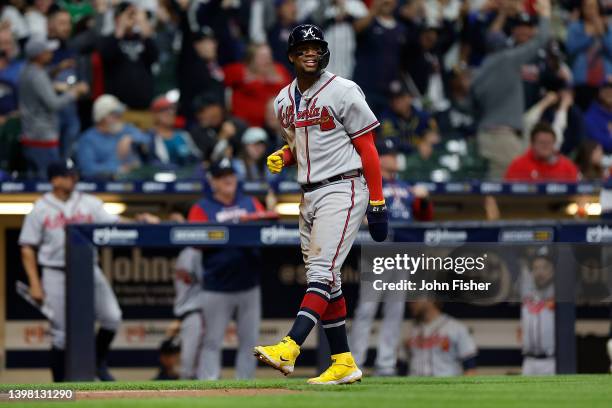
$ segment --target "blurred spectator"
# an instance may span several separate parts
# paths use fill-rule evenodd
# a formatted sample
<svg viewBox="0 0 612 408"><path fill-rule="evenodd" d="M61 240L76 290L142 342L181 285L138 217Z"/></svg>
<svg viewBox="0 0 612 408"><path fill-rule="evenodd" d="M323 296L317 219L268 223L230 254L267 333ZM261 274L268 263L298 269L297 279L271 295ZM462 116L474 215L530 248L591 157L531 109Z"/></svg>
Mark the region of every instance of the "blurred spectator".
<svg viewBox="0 0 612 408"><path fill-rule="evenodd" d="M46 68L53 58L53 53L58 47L58 42L35 38L31 38L26 45L25 52L28 62L20 76L18 85L19 107L22 123L22 130L21 143L23 147L23 153L28 163L28 173L43 180L46 176L47 166L53 162L60 161L58 112L68 104L74 102L79 96L88 92L88 86L80 82L68 87L62 95L57 95L47 72Z"/></svg>
<svg viewBox="0 0 612 408"><path fill-rule="evenodd" d="M601 144L605 152L608 154L612 153L612 129L609 127L612 122L612 79L609 79L599 90L597 101L592 102L589 108L586 112L584 118L586 126L587 136Z"/></svg>
<svg viewBox="0 0 612 408"><path fill-rule="evenodd" d="M248 31L248 22L243 20L248 15L249 1L221 0L202 1L188 0L180 0L179 3L189 3L188 8L188 12L190 16L190 23L194 32L198 31L201 27L206 26L211 27L214 32L219 45L218 52L219 64L224 65L238 61L244 50L244 45L241 41L241 37Z"/></svg>
<svg viewBox="0 0 612 408"><path fill-rule="evenodd" d="M268 144L268 151L271 155L271 153L277 150L278 146L281 146L285 144L282 134L280 122L277 118L276 115L274 103L275 97L270 98L266 104L265 119L264 130L266 131Z"/></svg>
<svg viewBox="0 0 612 408"><path fill-rule="evenodd" d="M538 249L533 258L529 260L529 271L523 271L520 288L522 301L521 312L521 331L520 329L523 357L522 375L552 375L556 374L555 349L555 317L554 272L554 259L550 253L550 248L543 247Z"/></svg>
<svg viewBox="0 0 612 408"><path fill-rule="evenodd" d="M266 182L274 176L267 170L266 163L266 144L267 136L265 131L261 128L251 127L246 130L242 137L242 148L239 155L233 162L233 166L235 169L239 180L243 182Z"/></svg>
<svg viewBox="0 0 612 408"><path fill-rule="evenodd" d="M298 23L297 16L297 7L296 0L273 0L276 11L276 21L273 26L268 29L267 34L267 41L272 51L272 55L275 62L283 64L288 72L292 72L293 68L287 57L287 43L290 32Z"/></svg>
<svg viewBox="0 0 612 408"><path fill-rule="evenodd" d="M409 376L445 376L476 375L476 358L478 350L473 338L464 324L442 312L440 303L429 299L422 299L408 303L415 322L405 343L409 358Z"/></svg>
<svg viewBox="0 0 612 408"><path fill-rule="evenodd" d="M435 150L436 145L440 142L440 138L437 132L430 131L425 133L416 146L416 151L406 156L404 169L401 173L401 179L408 181L427 181L431 180L438 181L448 181L449 174L441 174L434 178L434 173L440 169L439 155Z"/></svg>
<svg viewBox="0 0 612 408"><path fill-rule="evenodd" d="M368 14L368 10L365 4L360 0L322 0L312 17L325 32L325 38L328 43L328 47L330 51L330 61L328 65L327 70L344 78L352 79L355 67L356 36L353 26L353 22L358 19L365 18Z"/></svg>
<svg viewBox="0 0 612 408"><path fill-rule="evenodd" d="M154 120L154 127L150 132L152 139L153 147L152 152L156 160L164 166L174 166L178 167L193 164L201 158L201 154L188 132L175 128L176 120L176 105L169 100L164 96L160 96L153 101L151 108Z"/></svg>
<svg viewBox="0 0 612 408"><path fill-rule="evenodd" d="M535 104L546 92L558 92L572 88L572 75L569 66L564 62L565 56L561 50L561 46L557 40L550 40L546 47L540 50L536 59L529 64L522 66L523 74L523 79L525 90L525 106L529 108Z"/></svg>
<svg viewBox="0 0 612 408"><path fill-rule="evenodd" d="M583 110L587 108L596 95L598 86L603 83L608 75L612 75L612 32L609 28L609 24L598 0L582 0L580 11L580 19L571 23L568 28L566 44L568 53L572 63L573 78L576 92L576 102Z"/></svg>
<svg viewBox="0 0 612 408"><path fill-rule="evenodd" d="M470 70L464 66L458 66L450 72L448 80L448 98L450 106L446 109L435 114L435 121L438 125L440 134L446 139L458 138L463 139L476 135L476 122L470 101L470 97L469 93L472 74Z"/></svg>
<svg viewBox="0 0 612 408"><path fill-rule="evenodd" d="M557 137L553 128L549 125L545 123L539 123L533 127L530 136L530 148L522 155L513 160L506 171L504 179L508 181L539 182L555 181L568 182L577 182L578 170L571 160L559 153L555 148Z"/></svg>
<svg viewBox="0 0 612 408"><path fill-rule="evenodd" d="M585 133L585 127L582 115L578 108L573 105L573 95L571 90L566 89L557 93L551 92L547 93L541 100L530 108L524 115L524 126L523 130L524 140L528 139L532 129L536 124L542 121L551 123L557 137L555 145L555 149L564 153L571 153L577 148Z"/></svg>
<svg viewBox="0 0 612 408"><path fill-rule="evenodd" d="M247 126L243 121L226 114L222 100L218 99L217 95L204 94L195 99L196 111L196 124L190 129L191 137L202 154L202 159L206 162L214 162L219 160L224 157L232 157L234 152L239 152L241 137Z"/></svg>
<svg viewBox="0 0 612 408"><path fill-rule="evenodd" d="M582 142L577 150L575 161L579 170L581 180L588 181L603 181L608 176L608 172L603 165L604 152L602 146L594 140L586 140Z"/></svg>
<svg viewBox="0 0 612 408"><path fill-rule="evenodd" d="M538 22L536 16L533 16L523 10L524 6L520 1L510 0L505 2L506 4L501 8L487 33L487 43L489 51L495 52L508 46L516 47L526 43L534 36L536 27Z"/></svg>
<svg viewBox="0 0 612 408"><path fill-rule="evenodd" d="M158 56L158 50L152 38L152 27L144 10L138 8L131 3L123 1L115 8L115 26L114 33L101 39L99 45L99 51L102 58L104 69L104 81L106 93L113 95L123 101L131 111L126 112L126 120L144 129L151 127L151 120L148 111L142 112L148 108L153 98L154 82L152 67Z"/></svg>
<svg viewBox="0 0 612 408"><path fill-rule="evenodd" d="M407 42L402 53L402 64L422 98L424 104L434 111L441 111L447 109L449 104L445 94L442 78L443 64L443 57L454 43L455 32L453 23L449 22L443 26L431 25L422 25L418 27L416 35Z"/></svg>
<svg viewBox="0 0 612 408"><path fill-rule="evenodd" d="M180 96L179 113L184 116L191 122L194 117L194 98L204 93L216 94L221 101L224 96L224 74L217 61L217 55L218 43L211 28L206 26L202 27L196 32L192 32L189 26L186 14L181 18L182 44L177 73Z"/></svg>
<svg viewBox="0 0 612 408"><path fill-rule="evenodd" d="M177 12L177 8L172 0L160 0L159 2L155 1L150 4L157 5L156 12L152 14L151 21L154 26L154 32L153 37L158 50L158 58L153 70L155 79L154 95L158 95L172 90L178 88L178 82L177 67L182 36L180 29L181 17Z"/></svg>
<svg viewBox="0 0 612 408"><path fill-rule="evenodd" d="M60 0L61 7L67 10L70 14L71 18L74 23L81 21L90 17L94 14L95 10L95 6L99 6L96 3L104 2L104 0L96 0L92 2L87 0Z"/></svg>
<svg viewBox="0 0 612 408"><path fill-rule="evenodd" d="M179 364L181 353L181 345L179 339L176 337L172 337L164 340L160 345L159 354L159 370L157 375L152 379L156 381L163 380L178 380L180 377L177 368Z"/></svg>
<svg viewBox="0 0 612 408"><path fill-rule="evenodd" d="M547 43L550 32L550 0L538 0L538 11L540 19L537 33L534 38L518 46L497 51L486 58L473 80L471 94L479 120L477 137L480 153L485 158L489 160L489 179L501 179L508 164L523 150L523 143L520 136L520 132L522 128L522 118L525 107L521 75L521 66L535 58L539 49Z"/></svg>
<svg viewBox="0 0 612 408"><path fill-rule="evenodd" d="M477 10L473 10L465 14L462 22L461 43L461 60L471 66L479 66L487 53L494 50L498 47L502 47L511 30L510 24L513 17L517 16L524 8L521 0L486 0L481 2Z"/></svg>
<svg viewBox="0 0 612 408"><path fill-rule="evenodd" d="M398 81L392 81L390 88L390 99L389 108L384 111L380 116L381 125L378 134L379 137L392 139L399 150L405 153L411 152L425 134L430 132L437 133L437 125L434 119L426 112L418 109L413 103L414 99L409 90Z"/></svg>
<svg viewBox="0 0 612 408"><path fill-rule="evenodd" d="M23 16L17 8L5 1L0 4L0 25L10 30L16 40L24 40L28 37L29 33L27 24Z"/></svg>
<svg viewBox="0 0 612 408"><path fill-rule="evenodd" d="M124 122L123 114L126 108L115 96L106 94L97 98L93 106L93 116L94 126L83 133L77 145L77 160L83 177L91 179L111 179L122 176L139 167L148 156L148 148L151 144L150 137L131 125Z"/></svg>
<svg viewBox="0 0 612 408"><path fill-rule="evenodd" d="M224 67L225 79L225 84L232 89L232 113L237 117L244 120L251 126L261 127L264 123L265 109L265 104L271 97L275 97L281 89L291 81L290 75L283 65L273 62L270 47L264 44L251 45L247 51L245 62L231 64Z"/></svg>
<svg viewBox="0 0 612 408"><path fill-rule="evenodd" d="M431 0L429 1L423 1L422 5L424 17L424 24L430 26L439 26L446 22L455 22L459 19L462 5L462 1L458 0Z"/></svg>
<svg viewBox="0 0 612 408"><path fill-rule="evenodd" d="M400 53L405 43L405 29L402 23L395 18L394 14L397 4L397 0L372 0L368 15L355 21L353 25L357 34L356 65L354 73L354 80L363 90L370 106L377 115L384 110L387 104L387 95L390 83L399 77Z"/></svg>
<svg viewBox="0 0 612 408"><path fill-rule="evenodd" d="M198 372L198 379L215 380L219 378L221 373L221 356L224 334L232 316L236 316L236 329L239 344L236 359L236 377L240 379L253 378L257 362L252 356L252 350L258 340L261 310L259 281L261 258L258 250L250 248L222 248L208 250L204 253L203 260L204 277L203 310L206 328L203 340L202 357ZM239 222L240 218L265 211L256 198L243 195L239 189L237 177L229 159L224 159L210 166L209 180L213 195L208 195L192 206L188 218L190 222Z"/></svg>
<svg viewBox="0 0 612 408"><path fill-rule="evenodd" d="M19 50L12 33L8 28L0 29L0 125L6 121L7 117L14 113L18 110L18 103L17 92L18 80L25 63L19 56Z"/></svg>
<svg viewBox="0 0 612 408"><path fill-rule="evenodd" d="M390 221L409 221L413 220L422 221L431 221L433 218L433 206L428 197L429 194L427 190L421 187L414 187L402 180L398 179L397 174L399 169L398 154L399 153L395 145L391 140L388 139L376 144L377 150L379 154L383 181L383 192L388 209Z"/></svg>
<svg viewBox="0 0 612 408"><path fill-rule="evenodd" d="M48 35L50 39L57 40L59 44L58 48L54 53L51 63L51 73L56 91L62 92L73 83L77 81L77 75L76 64L77 52L68 44L72 33L72 26L70 16L67 11L58 8L49 12L48 23ZM78 138L81 129L76 100L62 108L59 112L60 140L60 156L65 160L71 157L73 152L73 148Z"/></svg>
<svg viewBox="0 0 612 408"><path fill-rule="evenodd" d="M52 0L31 0L30 5L24 15L30 37L47 38L47 14L55 2Z"/></svg>

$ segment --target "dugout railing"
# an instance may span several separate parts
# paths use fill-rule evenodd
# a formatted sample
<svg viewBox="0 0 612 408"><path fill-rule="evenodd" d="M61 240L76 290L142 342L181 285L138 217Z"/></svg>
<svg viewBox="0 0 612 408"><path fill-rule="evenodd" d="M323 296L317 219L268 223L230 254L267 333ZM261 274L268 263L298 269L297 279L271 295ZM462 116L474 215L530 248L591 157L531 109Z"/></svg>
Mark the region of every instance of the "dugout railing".
<svg viewBox="0 0 612 408"><path fill-rule="evenodd" d="M95 365L93 282L93 266L96 259L96 249L102 247L183 247L187 246L210 247L233 246L237 247L298 246L300 242L297 223L209 224L173 224L165 223L156 225L134 224L75 224L66 226L66 326L66 380L71 381L90 381L94 379ZM511 221L494 223L470 222L422 223L415 224L393 225L389 242L409 242L436 245L443 243L475 243L482 244L503 242L506 237L512 237L511 244L579 243L589 245L601 245L612 241L612 224L587 222L520 222ZM561 251L557 260L557 267L565 270L563 274L555 274L555 293L561 301L556 303L555 328L557 374L576 373L576 354L575 331L576 309L574 300L576 263L569 251ZM373 244L366 230L361 230L355 246Z"/></svg>

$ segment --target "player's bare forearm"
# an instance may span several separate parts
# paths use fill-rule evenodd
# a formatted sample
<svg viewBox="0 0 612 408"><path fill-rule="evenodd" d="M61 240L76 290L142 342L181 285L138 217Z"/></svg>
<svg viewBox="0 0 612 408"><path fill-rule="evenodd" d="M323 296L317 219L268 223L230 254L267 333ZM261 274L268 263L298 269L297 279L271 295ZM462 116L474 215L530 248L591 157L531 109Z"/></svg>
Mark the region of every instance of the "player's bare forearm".
<svg viewBox="0 0 612 408"><path fill-rule="evenodd" d="M23 245L21 248L21 253L22 263L28 279L30 286L36 286L40 287L40 279L36 259L36 252L34 248L28 245Z"/></svg>

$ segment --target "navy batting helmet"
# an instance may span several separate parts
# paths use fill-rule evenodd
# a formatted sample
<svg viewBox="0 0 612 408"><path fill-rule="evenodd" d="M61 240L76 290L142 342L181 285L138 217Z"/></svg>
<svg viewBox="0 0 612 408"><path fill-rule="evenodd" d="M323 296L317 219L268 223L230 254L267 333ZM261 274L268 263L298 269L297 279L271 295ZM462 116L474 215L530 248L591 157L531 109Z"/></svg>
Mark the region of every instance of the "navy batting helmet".
<svg viewBox="0 0 612 408"><path fill-rule="evenodd" d="M288 38L288 54L292 52L298 45L308 42L314 42L320 44L323 49L319 57L319 69L322 70L328 65L330 56L328 45L324 38L323 32L320 27L312 24L300 24L293 29Z"/></svg>

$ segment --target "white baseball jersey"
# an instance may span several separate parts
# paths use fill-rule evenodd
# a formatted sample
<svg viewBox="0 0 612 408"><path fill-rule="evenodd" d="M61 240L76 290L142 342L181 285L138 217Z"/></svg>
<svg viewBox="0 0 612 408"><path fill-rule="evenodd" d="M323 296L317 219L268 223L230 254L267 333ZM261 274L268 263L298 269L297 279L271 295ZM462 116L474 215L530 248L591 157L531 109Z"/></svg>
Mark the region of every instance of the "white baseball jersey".
<svg viewBox="0 0 612 408"><path fill-rule="evenodd" d="M413 327L408 342L408 350L410 358L410 375L417 376L457 376L463 374L463 362L477 354L477 347L466 326L455 319L445 314L441 314L438 318L426 324L417 324Z"/></svg>
<svg viewBox="0 0 612 408"><path fill-rule="evenodd" d="M283 130L283 136L297 160L298 172L297 180L300 184L315 183L349 171L362 168L362 163L359 155L350 141L378 127L379 123L367 104L362 90L354 82L324 71L316 82L302 94L298 106L296 106L295 99L297 79L280 91L275 100L275 111Z"/></svg>
<svg viewBox="0 0 612 408"><path fill-rule="evenodd" d="M174 280L175 292L174 313L178 318L188 312L200 309L202 304L201 296L203 291L202 282L203 277L202 256L202 251L194 248L189 247L182 250L177 259L175 267L175 282Z"/></svg>
<svg viewBox="0 0 612 408"><path fill-rule="evenodd" d="M554 356L555 352L555 310L554 287L551 283L546 288L540 289L535 288L531 275L525 277L525 273L521 282L521 296L522 300L521 311L521 328L523 353L528 356Z"/></svg>
<svg viewBox="0 0 612 408"><path fill-rule="evenodd" d="M65 225L72 223L110 223L117 222L120 217L107 213L101 200L94 196L78 192L73 192L69 199L65 202L58 199L51 193L47 193L36 201L32 210L25 218L19 238L19 244L38 247L37 255L39 264L43 266L64 268L65 264Z"/></svg>

